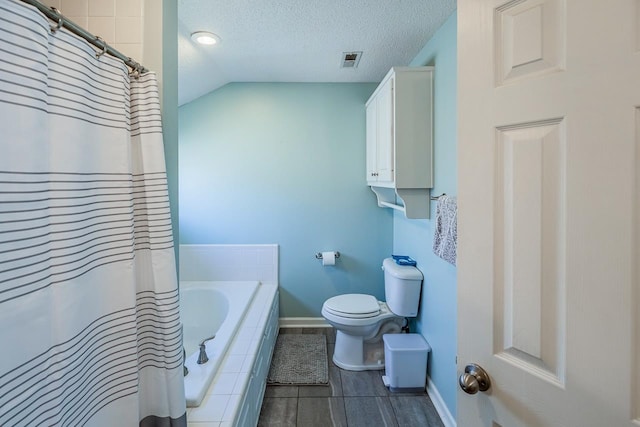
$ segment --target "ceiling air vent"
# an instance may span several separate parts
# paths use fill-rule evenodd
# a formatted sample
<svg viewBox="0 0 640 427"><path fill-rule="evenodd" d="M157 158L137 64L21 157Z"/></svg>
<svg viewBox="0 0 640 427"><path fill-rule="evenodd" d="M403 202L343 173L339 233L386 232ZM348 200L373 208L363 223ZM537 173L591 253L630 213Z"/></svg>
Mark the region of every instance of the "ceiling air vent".
<svg viewBox="0 0 640 427"><path fill-rule="evenodd" d="M356 68L359 62L362 55L362 51L358 51L354 52L343 52L341 64L341 68Z"/></svg>

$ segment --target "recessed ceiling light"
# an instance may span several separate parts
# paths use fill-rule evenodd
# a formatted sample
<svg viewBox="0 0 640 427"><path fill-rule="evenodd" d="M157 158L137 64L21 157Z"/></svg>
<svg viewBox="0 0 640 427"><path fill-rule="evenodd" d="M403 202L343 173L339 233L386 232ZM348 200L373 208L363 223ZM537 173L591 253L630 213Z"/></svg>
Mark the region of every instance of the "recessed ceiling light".
<svg viewBox="0 0 640 427"><path fill-rule="evenodd" d="M207 45L213 45L219 43L221 39L217 35L210 32L202 31L198 31L191 34L191 39L196 42L200 44Z"/></svg>

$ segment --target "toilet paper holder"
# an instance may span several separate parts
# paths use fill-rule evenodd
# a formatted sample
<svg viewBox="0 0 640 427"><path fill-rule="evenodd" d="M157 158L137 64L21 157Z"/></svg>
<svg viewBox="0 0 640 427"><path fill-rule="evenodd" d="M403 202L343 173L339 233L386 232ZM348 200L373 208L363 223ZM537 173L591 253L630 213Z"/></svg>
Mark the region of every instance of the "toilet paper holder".
<svg viewBox="0 0 640 427"><path fill-rule="evenodd" d="M315 258L318 259L323 259L323 257L322 252L319 252L315 254ZM334 253L335 255L335 259L340 258L340 253L337 251L335 251Z"/></svg>

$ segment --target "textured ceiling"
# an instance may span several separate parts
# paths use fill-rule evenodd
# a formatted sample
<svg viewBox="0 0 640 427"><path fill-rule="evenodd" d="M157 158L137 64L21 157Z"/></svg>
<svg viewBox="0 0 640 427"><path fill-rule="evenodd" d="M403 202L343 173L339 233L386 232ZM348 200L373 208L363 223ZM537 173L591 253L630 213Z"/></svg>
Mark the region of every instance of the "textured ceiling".
<svg viewBox="0 0 640 427"><path fill-rule="evenodd" d="M179 26L179 101L181 105L191 101L230 82L379 82L390 67L407 65L415 56L456 7L457 0L178 0ZM221 38L221 43L214 46L200 46L191 41L190 34L200 30L213 32ZM363 51L362 57L356 69L340 68L342 52Z"/></svg>

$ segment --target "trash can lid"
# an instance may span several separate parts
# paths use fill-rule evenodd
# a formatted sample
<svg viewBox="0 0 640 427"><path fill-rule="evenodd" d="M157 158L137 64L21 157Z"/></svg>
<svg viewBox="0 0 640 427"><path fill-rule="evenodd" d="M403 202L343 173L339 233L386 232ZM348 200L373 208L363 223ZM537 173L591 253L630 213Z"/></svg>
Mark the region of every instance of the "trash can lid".
<svg viewBox="0 0 640 427"><path fill-rule="evenodd" d="M400 334L383 334L383 340L386 346L391 350L396 350L413 351L420 350L429 352L431 348L428 343L421 334L413 333L405 334L400 333Z"/></svg>

